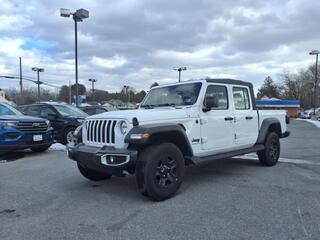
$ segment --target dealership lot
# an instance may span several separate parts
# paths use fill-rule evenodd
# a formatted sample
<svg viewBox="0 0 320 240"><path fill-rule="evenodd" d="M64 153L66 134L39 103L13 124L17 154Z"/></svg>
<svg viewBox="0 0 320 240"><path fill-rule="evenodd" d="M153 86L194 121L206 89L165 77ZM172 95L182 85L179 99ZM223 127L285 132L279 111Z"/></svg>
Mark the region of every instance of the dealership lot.
<svg viewBox="0 0 320 240"><path fill-rule="evenodd" d="M15 156L10 155L12 161L0 163L0 239L320 239L320 129L309 123L302 121L292 121L289 127L292 135L282 141L282 152L279 164L270 168L260 166L254 155L245 156L237 158L220 160L207 165L197 166L187 168L184 182L177 196L164 202L152 202L140 195L136 190L134 177L114 178L101 182L89 182L78 173L75 162L70 161L63 150L51 150L46 153L37 154L31 153L19 153Z"/></svg>

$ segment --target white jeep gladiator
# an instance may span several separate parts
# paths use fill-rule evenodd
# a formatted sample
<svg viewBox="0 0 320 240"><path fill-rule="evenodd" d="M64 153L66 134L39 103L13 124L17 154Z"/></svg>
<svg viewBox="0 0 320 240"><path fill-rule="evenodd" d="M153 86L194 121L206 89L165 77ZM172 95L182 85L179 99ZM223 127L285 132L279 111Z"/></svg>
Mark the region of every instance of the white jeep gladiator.
<svg viewBox="0 0 320 240"><path fill-rule="evenodd" d="M255 101L252 83L229 79L206 79L165 85L152 88L141 103L139 109L109 112L88 117L82 126L75 131L76 142L67 146L69 157L77 162L78 169L83 176L91 180L96 181L107 179L113 175L118 176L123 176L127 174L135 174L137 185L140 192L154 200L158 201L170 198L177 192L182 182L184 175L185 166L192 164L198 164L218 159L223 159L254 152L256 152L261 163L266 166L272 166L277 163L280 152L280 144L279 139L289 136L286 124L286 112L281 110L256 110Z"/></svg>

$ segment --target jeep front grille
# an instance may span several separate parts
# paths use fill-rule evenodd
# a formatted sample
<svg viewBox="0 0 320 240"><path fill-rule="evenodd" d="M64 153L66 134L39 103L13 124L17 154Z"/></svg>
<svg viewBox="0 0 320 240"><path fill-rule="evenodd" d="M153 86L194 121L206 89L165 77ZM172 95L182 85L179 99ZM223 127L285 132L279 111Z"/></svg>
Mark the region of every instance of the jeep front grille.
<svg viewBox="0 0 320 240"><path fill-rule="evenodd" d="M21 121L16 124L16 129L17 127L20 131L28 133L39 133L46 132L48 128L48 127L47 123L43 121L41 122L23 122Z"/></svg>
<svg viewBox="0 0 320 240"><path fill-rule="evenodd" d="M87 120L86 123L86 140L90 143L99 144L114 145L115 143L115 129L117 121L118 120Z"/></svg>

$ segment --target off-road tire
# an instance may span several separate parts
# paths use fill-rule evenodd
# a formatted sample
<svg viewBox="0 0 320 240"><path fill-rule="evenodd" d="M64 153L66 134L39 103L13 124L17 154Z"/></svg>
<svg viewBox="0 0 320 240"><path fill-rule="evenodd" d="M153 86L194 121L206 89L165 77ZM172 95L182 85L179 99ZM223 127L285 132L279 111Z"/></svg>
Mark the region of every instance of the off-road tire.
<svg viewBox="0 0 320 240"><path fill-rule="evenodd" d="M270 132L267 137L265 143L265 149L257 153L260 163L265 166L275 166L278 161L280 154L280 143L278 134L274 132Z"/></svg>
<svg viewBox="0 0 320 240"><path fill-rule="evenodd" d="M92 181L99 181L111 178L112 175L107 173L103 173L95 171L96 170L89 169L86 167L82 165L78 162L77 161L77 165L80 172L84 177Z"/></svg>
<svg viewBox="0 0 320 240"><path fill-rule="evenodd" d="M184 158L181 152L177 146L171 143L163 143L156 145L152 145L143 150L138 159L136 167L136 180L138 188L141 194L150 198L155 201L160 201L165 200L174 196L180 187L183 180L184 173L185 167L185 163Z"/></svg>
<svg viewBox="0 0 320 240"><path fill-rule="evenodd" d="M47 146L39 147L33 147L30 149L34 152L43 152L47 151L50 147L51 145Z"/></svg>

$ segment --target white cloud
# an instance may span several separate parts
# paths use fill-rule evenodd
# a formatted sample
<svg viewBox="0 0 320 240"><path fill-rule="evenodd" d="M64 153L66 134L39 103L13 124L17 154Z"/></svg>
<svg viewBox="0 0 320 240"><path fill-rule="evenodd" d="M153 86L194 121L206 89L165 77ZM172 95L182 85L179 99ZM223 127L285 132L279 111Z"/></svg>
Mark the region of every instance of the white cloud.
<svg viewBox="0 0 320 240"><path fill-rule="evenodd" d="M177 1L119 0L110 0L106 8L104 0L94 0L90 1L80 0L80 5L90 11L90 17L78 25L79 47L79 81L89 85L87 78L98 78L96 86L105 90L112 91L120 89L121 85L132 85L138 89L148 89L151 84L156 81L160 83L175 82L178 74L171 67L184 65L188 67L188 71L183 72L182 79L210 77L231 77L252 81L257 87L268 74L275 78L283 71L294 72L314 62L314 58L308 56L308 51L319 47L320 34L315 30L320 19L320 2L313 1L293 0L278 1L274 0L266 1L247 0L243 1L229 0ZM61 0L52 1L48 0L0 0L0 74L19 74L18 58L22 57L24 76L36 77L30 67L37 66L45 68L45 72L41 76L44 81L60 85L67 84L69 80L74 81L74 27L71 19L67 20L59 16L59 8L65 6L65 2ZM69 0L68 5L73 9L79 5L79 0ZM48 48L40 49L39 43L50 44ZM0 81L0 88L7 87L5 81ZM13 81L12 86L19 87Z"/></svg>
<svg viewBox="0 0 320 240"><path fill-rule="evenodd" d="M111 58L105 58L95 57L97 56L92 57L92 58L91 62L97 66L104 68L112 69L121 67L126 63L126 59L123 57L117 55Z"/></svg>

